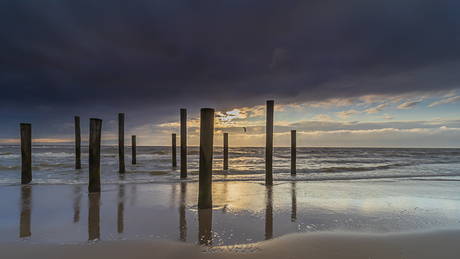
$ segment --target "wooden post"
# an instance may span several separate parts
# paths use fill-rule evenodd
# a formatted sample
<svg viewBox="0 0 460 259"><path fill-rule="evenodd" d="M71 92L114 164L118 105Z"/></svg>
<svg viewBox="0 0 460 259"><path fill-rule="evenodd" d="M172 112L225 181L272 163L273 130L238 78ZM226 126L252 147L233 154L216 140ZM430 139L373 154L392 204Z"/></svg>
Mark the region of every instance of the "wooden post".
<svg viewBox="0 0 460 259"><path fill-rule="evenodd" d="M91 192L100 192L101 187L100 182L100 160L101 140L101 136L102 120L93 118L90 118L90 127L89 150L89 183L88 190L91 194Z"/></svg>
<svg viewBox="0 0 460 259"><path fill-rule="evenodd" d="M27 184L31 182L32 180L32 174L31 143L31 124L23 123L20 124L21 146L21 157L22 161L21 174L21 184Z"/></svg>
<svg viewBox="0 0 460 259"><path fill-rule="evenodd" d="M199 169L199 186L198 209L207 209L212 208L212 168L213 146L214 120L214 109L210 108L202 108L201 111L200 140L200 146Z"/></svg>
<svg viewBox="0 0 460 259"><path fill-rule="evenodd" d="M124 173L125 171L125 166L124 147L124 120L125 118L124 113L119 113L118 118L118 122L119 126L118 130L119 142L118 140L119 148L119 173Z"/></svg>
<svg viewBox="0 0 460 259"><path fill-rule="evenodd" d="M266 115L266 159L265 163L266 171L266 185L273 185L272 167L273 151L273 132L274 110L274 101L272 100L267 100L266 104L267 108Z"/></svg>
<svg viewBox="0 0 460 259"><path fill-rule="evenodd" d="M76 162L75 169L81 169L81 137L80 122L80 118L79 116L75 116L75 146Z"/></svg>
<svg viewBox="0 0 460 259"><path fill-rule="evenodd" d="M223 142L224 148L223 152L224 164L224 170L228 170L228 133L224 133L224 144Z"/></svg>
<svg viewBox="0 0 460 259"><path fill-rule="evenodd" d="M180 121L181 141L181 167L180 178L183 178L182 179L187 177L187 122L186 124L187 118L187 110L185 109L180 109Z"/></svg>
<svg viewBox="0 0 460 259"><path fill-rule="evenodd" d="M176 135L174 132L172 135L172 166L175 167L177 166L176 151Z"/></svg>
<svg viewBox="0 0 460 259"><path fill-rule="evenodd" d="M296 130L291 130L291 175L296 175Z"/></svg>
<svg viewBox="0 0 460 259"><path fill-rule="evenodd" d="M132 135L132 164L136 164L136 136L134 135Z"/></svg>

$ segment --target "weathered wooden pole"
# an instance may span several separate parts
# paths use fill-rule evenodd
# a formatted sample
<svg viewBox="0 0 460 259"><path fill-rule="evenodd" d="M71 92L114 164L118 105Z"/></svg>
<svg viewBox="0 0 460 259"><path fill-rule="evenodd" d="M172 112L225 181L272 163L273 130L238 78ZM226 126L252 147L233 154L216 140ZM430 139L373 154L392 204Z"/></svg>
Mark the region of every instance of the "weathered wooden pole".
<svg viewBox="0 0 460 259"><path fill-rule="evenodd" d="M124 173L125 171L125 166L124 147L124 122L125 118L124 113L119 113L118 118L118 132L119 142L118 140L119 148L119 173Z"/></svg>
<svg viewBox="0 0 460 259"><path fill-rule="evenodd" d="M98 239L100 239L100 192L96 193L89 193L88 196L88 240L90 241L94 241Z"/></svg>
<svg viewBox="0 0 460 259"><path fill-rule="evenodd" d="M75 147L76 161L75 168L77 169L81 169L81 137L80 122L80 118L79 116L75 116Z"/></svg>
<svg viewBox="0 0 460 259"><path fill-rule="evenodd" d="M273 151L273 132L274 110L274 101L272 100L267 100L266 104L267 108L266 115L266 159L265 163L266 171L266 185L273 185L272 167Z"/></svg>
<svg viewBox="0 0 460 259"><path fill-rule="evenodd" d="M186 178L187 176L187 122L186 124L187 118L187 110L185 109L180 109L180 121L181 141L181 165L180 178Z"/></svg>
<svg viewBox="0 0 460 259"><path fill-rule="evenodd" d="M102 120L100 119L90 118L90 127L89 150L89 183L88 190L91 194L91 192L100 192L101 188L100 181L100 158L101 142L101 138Z"/></svg>
<svg viewBox="0 0 460 259"><path fill-rule="evenodd" d="M296 175L296 130L291 130L291 175Z"/></svg>
<svg viewBox="0 0 460 259"><path fill-rule="evenodd" d="M21 186L21 207L20 220L19 233L19 237L27 237L31 236L31 186L29 185L25 185Z"/></svg>
<svg viewBox="0 0 460 259"><path fill-rule="evenodd" d="M31 182L32 180L32 174L31 143L31 124L26 123L22 123L20 124L21 146L21 157L22 161L21 174L21 184L27 184Z"/></svg>
<svg viewBox="0 0 460 259"><path fill-rule="evenodd" d="M223 138L224 144L223 142L224 148L223 152L224 162L224 170L228 170L228 133L224 133Z"/></svg>
<svg viewBox="0 0 460 259"><path fill-rule="evenodd" d="M132 164L136 164L136 136L134 135L132 135Z"/></svg>
<svg viewBox="0 0 460 259"><path fill-rule="evenodd" d="M214 119L214 109L210 108L202 108L201 111L200 140L200 146L199 169L199 186L198 209L207 209L212 208L212 169L213 147Z"/></svg>
<svg viewBox="0 0 460 259"><path fill-rule="evenodd" d="M172 135L172 166L175 167L177 166L176 149L176 135L174 132Z"/></svg>

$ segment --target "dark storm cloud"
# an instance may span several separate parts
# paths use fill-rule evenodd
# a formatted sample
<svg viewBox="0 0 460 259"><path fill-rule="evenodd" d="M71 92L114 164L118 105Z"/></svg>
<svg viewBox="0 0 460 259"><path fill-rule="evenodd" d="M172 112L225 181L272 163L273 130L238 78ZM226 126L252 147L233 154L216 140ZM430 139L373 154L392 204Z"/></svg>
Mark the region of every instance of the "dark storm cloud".
<svg viewBox="0 0 460 259"><path fill-rule="evenodd" d="M448 90L458 87L460 48L460 3L456 1L272 1L179 1L112 1L29 1L8 0L0 2L0 116L9 116L7 109L21 118L50 117L57 118L79 114L116 117L116 113L122 111L135 114L135 124L147 123L144 118L151 117L163 120L176 116L180 107L195 108L210 106L222 110L238 107L264 104L265 99L276 99L278 103L299 102L339 97L353 97L369 94L398 94L416 91Z"/></svg>

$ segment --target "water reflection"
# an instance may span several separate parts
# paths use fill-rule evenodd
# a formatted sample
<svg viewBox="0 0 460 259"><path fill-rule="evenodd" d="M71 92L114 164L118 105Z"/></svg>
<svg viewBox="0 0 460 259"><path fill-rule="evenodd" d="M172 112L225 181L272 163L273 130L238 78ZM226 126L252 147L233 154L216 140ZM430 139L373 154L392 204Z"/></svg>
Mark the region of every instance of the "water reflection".
<svg viewBox="0 0 460 259"><path fill-rule="evenodd" d="M74 214L73 221L74 223L78 223L80 220L80 208L81 198L82 196L80 192L82 187L80 185L76 185L74 188L74 191L75 197L73 206L74 210Z"/></svg>
<svg viewBox="0 0 460 259"><path fill-rule="evenodd" d="M88 207L89 205L88 214L88 240L92 241L98 239L100 239L100 195L102 195L98 192L93 192L88 194Z"/></svg>
<svg viewBox="0 0 460 259"><path fill-rule="evenodd" d="M120 234L122 234L124 230L124 202L125 192L125 188L124 184L120 184L118 188L118 203L117 222L117 232Z"/></svg>
<svg viewBox="0 0 460 259"><path fill-rule="evenodd" d="M21 207L20 220L19 233L19 237L30 237L31 235L31 186L29 185L22 185L21 188Z"/></svg>
<svg viewBox="0 0 460 259"><path fill-rule="evenodd" d="M201 245L206 245L211 246L212 244L212 209L199 209L198 212L199 233L198 238L200 246Z"/></svg>
<svg viewBox="0 0 460 259"><path fill-rule="evenodd" d="M273 203L272 192L272 186L266 186L266 212L265 231L265 240L267 240L273 238L273 208L272 201Z"/></svg>
<svg viewBox="0 0 460 259"><path fill-rule="evenodd" d="M180 201L179 212L180 216L179 221L180 219L179 226L179 240L185 242L186 242L187 227L186 222L186 207L185 202L186 198L186 182L181 182L180 195Z"/></svg>
<svg viewBox="0 0 460 259"><path fill-rule="evenodd" d="M297 220L296 211L297 211L296 196L296 191L295 193L296 184L294 180L292 183L292 194L291 217L291 221L294 222Z"/></svg>

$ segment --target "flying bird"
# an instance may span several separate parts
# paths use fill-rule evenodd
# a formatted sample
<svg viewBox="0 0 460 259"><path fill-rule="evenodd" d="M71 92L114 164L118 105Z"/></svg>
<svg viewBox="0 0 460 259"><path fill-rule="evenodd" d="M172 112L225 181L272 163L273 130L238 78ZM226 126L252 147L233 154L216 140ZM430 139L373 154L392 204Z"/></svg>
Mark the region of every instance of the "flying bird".
<svg viewBox="0 0 460 259"><path fill-rule="evenodd" d="M246 131L246 127L243 127L244 131L245 133Z"/></svg>

